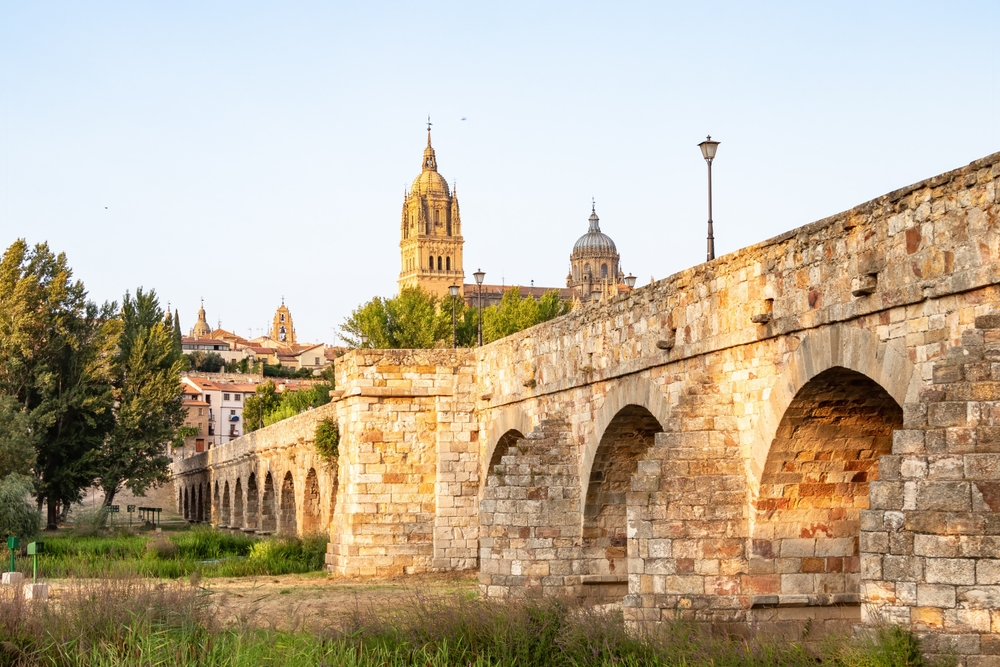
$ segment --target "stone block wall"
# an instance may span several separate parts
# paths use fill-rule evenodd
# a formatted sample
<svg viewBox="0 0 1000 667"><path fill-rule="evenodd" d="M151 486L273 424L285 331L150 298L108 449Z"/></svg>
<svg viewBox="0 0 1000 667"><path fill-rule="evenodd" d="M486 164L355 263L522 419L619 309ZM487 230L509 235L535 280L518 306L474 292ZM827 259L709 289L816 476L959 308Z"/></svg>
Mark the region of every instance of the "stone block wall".
<svg viewBox="0 0 1000 667"><path fill-rule="evenodd" d="M904 427L894 433L893 454L881 457L882 478L871 486L871 509L861 513L862 568L867 618L906 624L920 634L929 652L943 654L956 653L971 666L1000 665L1000 460L1000 314L975 317L975 327L964 332L961 345L949 349L946 357L933 365L932 382L921 391L920 401L906 405Z"/></svg>
<svg viewBox="0 0 1000 667"><path fill-rule="evenodd" d="M475 568L477 557L478 430L473 419L472 354L469 350L357 350L336 361L337 387L344 393L338 402L338 417L341 427L342 496L331 530L328 564L333 571L350 576L384 576L440 569Z"/></svg>

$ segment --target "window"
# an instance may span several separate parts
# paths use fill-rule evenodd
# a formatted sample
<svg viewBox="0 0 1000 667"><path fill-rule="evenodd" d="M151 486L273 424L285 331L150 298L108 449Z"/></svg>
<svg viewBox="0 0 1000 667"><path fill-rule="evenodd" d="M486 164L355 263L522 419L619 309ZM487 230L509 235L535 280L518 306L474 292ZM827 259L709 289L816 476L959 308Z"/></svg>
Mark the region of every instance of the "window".
<svg viewBox="0 0 1000 667"><path fill-rule="evenodd" d="M240 402L241 400L241 394L237 393L238 394L234 394L234 399L236 402Z"/></svg>
<svg viewBox="0 0 1000 667"><path fill-rule="evenodd" d="M235 415L236 414L236 410L235 409L231 409L230 413L231 415Z"/></svg>
<svg viewBox="0 0 1000 667"><path fill-rule="evenodd" d="M436 225L440 225L440 211L439 209L435 209L434 214L434 221Z"/></svg>
<svg viewBox="0 0 1000 667"><path fill-rule="evenodd" d="M442 270L442 260L441 256L438 256L437 261L437 270Z"/></svg>
<svg viewBox="0 0 1000 667"><path fill-rule="evenodd" d="M446 257L446 270L449 271L451 270L451 266L450 257Z"/></svg>
<svg viewBox="0 0 1000 667"><path fill-rule="evenodd" d="M226 401L227 401L231 400L230 395L231 394L225 393L223 396L223 400Z"/></svg>
<svg viewBox="0 0 1000 667"><path fill-rule="evenodd" d="M450 216L448 216L446 224L446 234L449 236L453 235L452 234L452 225Z"/></svg>
<svg viewBox="0 0 1000 667"><path fill-rule="evenodd" d="M205 402L211 404L211 395L209 394L204 394Z"/></svg>
<svg viewBox="0 0 1000 667"><path fill-rule="evenodd" d="M285 320L285 315L286 314L282 313L280 315L280 322L284 322Z"/></svg>
<svg viewBox="0 0 1000 667"><path fill-rule="evenodd" d="M320 364L320 359L317 355L315 358L314 356L314 364L315 366L319 366Z"/></svg>
<svg viewBox="0 0 1000 667"><path fill-rule="evenodd" d="M196 452L205 452L205 443L204 439L196 439L195 446Z"/></svg>
<svg viewBox="0 0 1000 667"><path fill-rule="evenodd" d="M198 410L198 416L203 416L203 408L199 407Z"/></svg>
<svg viewBox="0 0 1000 667"><path fill-rule="evenodd" d="M608 276L608 268L607 264L602 264L601 269L601 278L605 280Z"/></svg>
<svg viewBox="0 0 1000 667"><path fill-rule="evenodd" d="M429 267L432 271L434 268L434 259L435 258L431 257L429 259Z"/></svg>

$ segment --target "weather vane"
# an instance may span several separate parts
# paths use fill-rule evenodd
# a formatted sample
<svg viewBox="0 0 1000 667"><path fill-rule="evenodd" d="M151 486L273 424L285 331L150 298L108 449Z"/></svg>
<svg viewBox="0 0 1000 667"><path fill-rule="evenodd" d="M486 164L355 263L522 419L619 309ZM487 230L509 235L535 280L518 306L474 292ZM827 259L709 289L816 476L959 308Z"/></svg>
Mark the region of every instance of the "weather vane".
<svg viewBox="0 0 1000 667"><path fill-rule="evenodd" d="M427 126L428 132L430 132L432 124L430 115L428 115Z"/></svg>

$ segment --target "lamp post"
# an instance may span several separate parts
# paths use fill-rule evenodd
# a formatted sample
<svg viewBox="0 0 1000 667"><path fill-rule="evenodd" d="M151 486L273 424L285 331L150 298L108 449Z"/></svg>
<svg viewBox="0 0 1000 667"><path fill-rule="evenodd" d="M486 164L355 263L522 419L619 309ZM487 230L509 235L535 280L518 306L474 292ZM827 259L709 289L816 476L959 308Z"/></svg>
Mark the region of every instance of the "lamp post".
<svg viewBox="0 0 1000 667"><path fill-rule="evenodd" d="M478 346L482 346L482 285L485 275L480 268L477 271L473 274L477 285L477 319L478 341Z"/></svg>
<svg viewBox="0 0 1000 667"><path fill-rule="evenodd" d="M629 275L625 277L624 281L628 288L630 289L634 288L636 281L636 277L630 273Z"/></svg>
<svg viewBox="0 0 1000 667"><path fill-rule="evenodd" d="M452 300L452 312L453 334L453 349L457 347L457 337L456 314L456 299L459 293L460 287L457 285L452 285L448 287Z"/></svg>
<svg viewBox="0 0 1000 667"><path fill-rule="evenodd" d="M705 141L698 143L708 167L708 226L707 249L707 260L711 260L715 258L712 212L712 163L714 159L720 142L712 140L710 134Z"/></svg>

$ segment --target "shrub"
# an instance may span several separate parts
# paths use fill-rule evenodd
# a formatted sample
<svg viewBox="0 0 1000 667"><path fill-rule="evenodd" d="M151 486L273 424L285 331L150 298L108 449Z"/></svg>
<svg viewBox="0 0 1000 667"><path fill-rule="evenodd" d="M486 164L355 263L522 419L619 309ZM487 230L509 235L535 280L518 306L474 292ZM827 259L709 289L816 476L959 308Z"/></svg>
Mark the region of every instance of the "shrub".
<svg viewBox="0 0 1000 667"><path fill-rule="evenodd" d="M178 545L164 536L159 536L147 542L146 551L147 555L159 559L172 559L177 557L180 552Z"/></svg>
<svg viewBox="0 0 1000 667"><path fill-rule="evenodd" d="M321 457L327 460L335 458L339 455L339 428L335 420L328 418L318 423L316 427L314 444L317 451Z"/></svg>
<svg viewBox="0 0 1000 667"><path fill-rule="evenodd" d="M39 532L41 518L40 514L31 504L29 498L33 488L30 478L16 473L12 473L0 480L0 538L15 536L25 539L29 539L35 536Z"/></svg>

